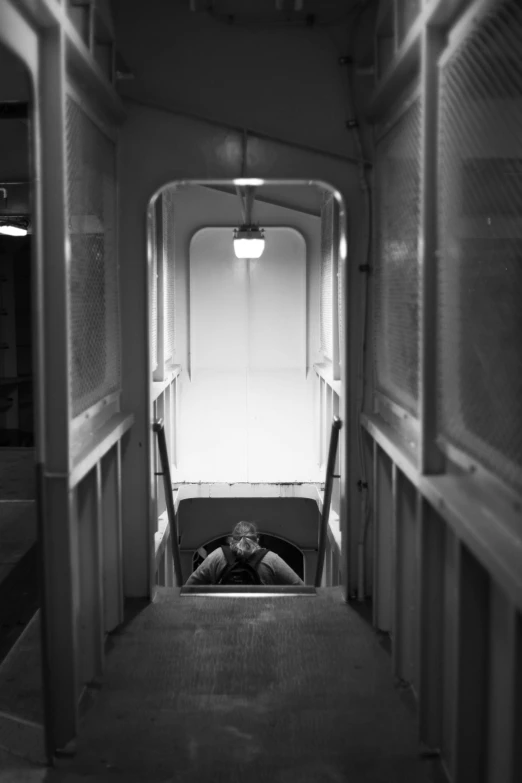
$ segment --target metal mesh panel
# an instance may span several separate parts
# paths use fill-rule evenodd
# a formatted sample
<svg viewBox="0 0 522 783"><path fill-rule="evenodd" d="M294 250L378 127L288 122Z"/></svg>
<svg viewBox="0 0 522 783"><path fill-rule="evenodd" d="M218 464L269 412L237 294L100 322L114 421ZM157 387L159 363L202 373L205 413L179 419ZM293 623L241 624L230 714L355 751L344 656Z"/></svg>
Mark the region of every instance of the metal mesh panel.
<svg viewBox="0 0 522 783"><path fill-rule="evenodd" d="M333 360L333 277L334 255L334 198L332 193L326 190L323 194L321 213L321 288L320 311L320 350L326 358Z"/></svg>
<svg viewBox="0 0 522 783"><path fill-rule="evenodd" d="M157 226L156 211L157 207L154 203L150 213L150 218L148 222L149 238L149 251L151 260L150 269L151 278L150 283L150 290L151 332L150 336L151 344L151 362L153 371L157 368L158 346L158 306L157 261Z"/></svg>
<svg viewBox="0 0 522 783"><path fill-rule="evenodd" d="M93 123L74 100L67 98L67 146L70 259L68 282L70 299L70 318L71 390L72 416L76 416L104 397L120 388L120 334L116 231L115 146Z"/></svg>
<svg viewBox="0 0 522 783"><path fill-rule="evenodd" d="M514 0L502 3L480 21L442 67L439 124L440 183L439 190L438 323L438 426L442 436L515 486L522 486L522 352L520 348L522 333L522 72L520 61L520 41L522 37L522 6Z"/></svg>
<svg viewBox="0 0 522 783"><path fill-rule="evenodd" d="M397 27L398 39L399 45L403 41L420 12L422 3L421 0L400 0L397 4Z"/></svg>
<svg viewBox="0 0 522 783"><path fill-rule="evenodd" d="M416 100L378 144L376 170L378 195L377 216L377 232L378 238L375 262L375 297L374 301L375 325L375 344L374 348L376 383L378 389L416 416L418 409L419 276L418 253L418 241L420 210L420 101Z"/></svg>
<svg viewBox="0 0 522 783"><path fill-rule="evenodd" d="M165 350L164 355L166 361L173 358L175 347L175 244L174 221L174 191L165 190L163 194L162 202L163 206L163 225L164 281L164 295L165 331L164 340Z"/></svg>

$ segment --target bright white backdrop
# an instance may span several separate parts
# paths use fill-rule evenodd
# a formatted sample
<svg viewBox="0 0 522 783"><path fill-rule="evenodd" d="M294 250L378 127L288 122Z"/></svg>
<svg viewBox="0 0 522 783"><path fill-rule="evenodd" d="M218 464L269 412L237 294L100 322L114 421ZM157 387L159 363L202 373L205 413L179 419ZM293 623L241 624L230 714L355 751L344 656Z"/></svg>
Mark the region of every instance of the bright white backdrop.
<svg viewBox="0 0 522 783"><path fill-rule="evenodd" d="M231 228L204 228L194 235L190 248L190 380L185 376L181 391L178 471L175 476L176 480L214 482L279 482L316 481L320 479L314 446L313 382L306 375L306 245L303 236L293 228L266 228L266 249L259 260L247 260L234 258Z"/></svg>

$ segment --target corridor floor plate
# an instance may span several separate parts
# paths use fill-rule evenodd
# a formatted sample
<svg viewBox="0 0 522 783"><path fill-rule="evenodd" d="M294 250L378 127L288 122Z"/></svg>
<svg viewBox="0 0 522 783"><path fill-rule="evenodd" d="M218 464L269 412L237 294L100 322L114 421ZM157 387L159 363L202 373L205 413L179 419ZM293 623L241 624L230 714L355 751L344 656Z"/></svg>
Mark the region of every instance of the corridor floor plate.
<svg viewBox="0 0 522 783"><path fill-rule="evenodd" d="M372 629L343 601L340 589L320 589L314 601L262 597L254 601L237 601L230 597L181 600L178 589L159 588L155 602L140 609L117 633L112 634L112 649L107 658L103 687L81 722L76 756L60 762L60 768L49 774L49 782L110 780L141 783L346 783L429 783L429 763L419 758L415 719L394 688L389 656L382 649Z"/></svg>

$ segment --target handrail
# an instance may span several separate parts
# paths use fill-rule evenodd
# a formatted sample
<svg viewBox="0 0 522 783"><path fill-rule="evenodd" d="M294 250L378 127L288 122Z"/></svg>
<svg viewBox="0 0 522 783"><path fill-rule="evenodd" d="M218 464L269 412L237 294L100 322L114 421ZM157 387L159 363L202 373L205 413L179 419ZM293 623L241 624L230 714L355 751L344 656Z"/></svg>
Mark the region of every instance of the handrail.
<svg viewBox="0 0 522 783"><path fill-rule="evenodd" d="M333 485L333 478L339 478L334 474L337 452L339 435L339 431L342 427L342 423L338 416L333 416L330 440L326 471L325 488L319 532L318 555L315 582L315 587L320 587L322 578L323 569L326 547L327 531Z"/></svg>
<svg viewBox="0 0 522 783"><path fill-rule="evenodd" d="M165 495L171 538L176 586L181 587L183 583L179 546L179 540L172 491L172 484L170 470L170 466L165 435L163 419L159 418L153 422L153 431L158 435L158 445L162 470Z"/></svg>

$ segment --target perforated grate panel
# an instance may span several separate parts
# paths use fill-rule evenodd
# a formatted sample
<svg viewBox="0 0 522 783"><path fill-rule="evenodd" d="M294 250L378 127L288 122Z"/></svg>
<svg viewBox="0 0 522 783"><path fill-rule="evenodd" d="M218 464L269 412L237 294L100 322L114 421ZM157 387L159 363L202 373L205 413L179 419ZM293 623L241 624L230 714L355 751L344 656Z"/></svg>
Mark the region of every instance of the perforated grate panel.
<svg viewBox="0 0 522 783"><path fill-rule="evenodd" d="M117 258L115 164L115 146L88 117L70 96L67 100L67 146L70 261L69 267L71 382L72 416L76 416L120 387L120 333Z"/></svg>
<svg viewBox="0 0 522 783"><path fill-rule="evenodd" d="M438 428L444 438L520 489L522 485L522 238L522 69L520 65L520 41L522 37L522 6L514 0L499 4L477 24L442 67L439 127L440 185L439 196L438 341Z"/></svg>
<svg viewBox="0 0 522 783"><path fill-rule="evenodd" d="M376 166L378 200L377 205L377 240L374 282L375 344L374 349L376 382L378 389L416 416L418 409L419 276L418 243L420 208L420 134L421 112L419 100L416 100L378 144Z"/></svg>
<svg viewBox="0 0 522 783"><path fill-rule="evenodd" d="M175 347L175 238L174 191L166 189L163 194L162 202L163 208L163 236L165 269L164 291L165 333L165 360L167 361L173 358Z"/></svg>
<svg viewBox="0 0 522 783"><path fill-rule="evenodd" d="M158 269L157 256L157 220L156 216L157 202L152 208L150 214L150 218L148 222L149 238L150 247L149 248L151 262L150 267L150 301L151 323L151 332L150 336L151 346L151 360L152 370L157 369L158 357L158 284L157 273Z"/></svg>
<svg viewBox="0 0 522 783"><path fill-rule="evenodd" d="M326 358L333 361L333 278L334 256L334 199L331 192L325 190L323 194L321 212L321 289L320 312L320 329L321 351Z"/></svg>

